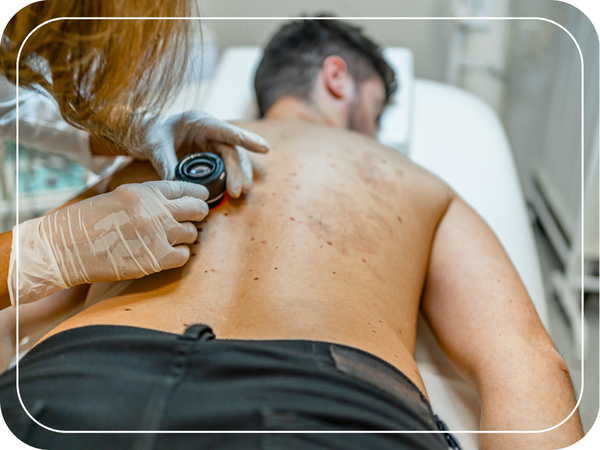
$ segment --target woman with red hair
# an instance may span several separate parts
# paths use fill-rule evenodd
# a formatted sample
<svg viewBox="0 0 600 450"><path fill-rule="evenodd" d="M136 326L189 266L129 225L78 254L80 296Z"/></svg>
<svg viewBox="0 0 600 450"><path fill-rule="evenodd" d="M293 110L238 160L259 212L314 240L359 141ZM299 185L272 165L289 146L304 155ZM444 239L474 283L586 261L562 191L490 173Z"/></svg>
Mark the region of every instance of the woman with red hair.
<svg viewBox="0 0 600 450"><path fill-rule="evenodd" d="M75 0L50 0L29 5L12 18L3 34L0 49L0 74L13 84L39 94L22 94L20 100L20 141L43 150L66 154L77 161L90 162L92 156L121 154L151 161L162 181L125 186L113 192L82 201L48 215L19 224L11 232L0 234L0 309L12 304L32 302L69 287L93 282L136 278L185 264L190 254L187 244L195 241L198 232L191 222L202 220L208 211L205 187L173 181L178 149L219 153L226 163L228 195L238 197L249 190L252 183L252 168L246 150L264 153L269 149L268 143L260 137L196 110L169 116L161 114L164 104L183 81L189 40L191 7L187 0L104 0L99 2ZM0 137L16 139L16 94L7 100L0 99ZM49 101L61 114L53 124L45 118L36 120L38 102Z"/></svg>

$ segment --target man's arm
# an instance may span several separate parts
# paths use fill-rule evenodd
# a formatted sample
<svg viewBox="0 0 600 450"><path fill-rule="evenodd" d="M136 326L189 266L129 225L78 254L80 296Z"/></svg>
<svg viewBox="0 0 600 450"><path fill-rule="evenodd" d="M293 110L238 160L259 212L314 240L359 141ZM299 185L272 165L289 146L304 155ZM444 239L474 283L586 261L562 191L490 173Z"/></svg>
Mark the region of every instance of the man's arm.
<svg viewBox="0 0 600 450"><path fill-rule="evenodd" d="M564 420L576 406L576 400L566 364L557 352L512 264L498 240L483 220L456 196L451 202L437 229L432 246L428 273L422 301L422 310L444 352L458 371L480 394L482 403L481 430L541 430L553 427ZM562 448L579 440L584 435L577 410L567 422L554 430L542 433L514 434L481 434L481 449L501 449Z"/></svg>

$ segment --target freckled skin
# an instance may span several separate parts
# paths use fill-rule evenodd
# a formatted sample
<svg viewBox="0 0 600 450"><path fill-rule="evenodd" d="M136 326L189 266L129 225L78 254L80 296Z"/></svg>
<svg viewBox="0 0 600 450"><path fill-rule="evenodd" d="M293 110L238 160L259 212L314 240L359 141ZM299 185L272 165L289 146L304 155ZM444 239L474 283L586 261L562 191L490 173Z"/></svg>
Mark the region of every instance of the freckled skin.
<svg viewBox="0 0 600 450"><path fill-rule="evenodd" d="M451 197L450 191L443 183L396 152L361 134L300 121L278 119L237 125L261 135L271 143L272 149L267 155L250 155L257 165L252 191L242 199L229 199L213 210L203 222L197 241L191 247L195 255L185 266L132 281L117 297L92 305L51 332L92 324L121 324L178 333L185 331L182 324L203 323L210 325L219 339L306 339L340 343L362 349L387 361L405 373L422 391L426 392L413 358L417 314L428 263L428 257L436 227ZM114 177L113 188L122 183L157 178L148 164L137 162ZM125 314L124 307L133 309Z"/></svg>

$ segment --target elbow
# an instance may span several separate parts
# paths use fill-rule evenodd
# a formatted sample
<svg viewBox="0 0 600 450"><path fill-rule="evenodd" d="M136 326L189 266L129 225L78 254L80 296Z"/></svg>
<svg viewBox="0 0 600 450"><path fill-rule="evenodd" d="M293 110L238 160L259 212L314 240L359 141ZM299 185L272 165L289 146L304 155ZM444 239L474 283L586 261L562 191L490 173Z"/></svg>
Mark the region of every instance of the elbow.
<svg viewBox="0 0 600 450"><path fill-rule="evenodd" d="M512 343L514 345L506 345L501 349L487 355L478 362L472 372L473 381L472 383L477 391L504 389L509 386L518 391L517 385L524 386L546 386L551 379L551 385L560 386L563 392L569 391L574 393L573 382L567 365L550 340L540 345L534 345L530 342Z"/></svg>

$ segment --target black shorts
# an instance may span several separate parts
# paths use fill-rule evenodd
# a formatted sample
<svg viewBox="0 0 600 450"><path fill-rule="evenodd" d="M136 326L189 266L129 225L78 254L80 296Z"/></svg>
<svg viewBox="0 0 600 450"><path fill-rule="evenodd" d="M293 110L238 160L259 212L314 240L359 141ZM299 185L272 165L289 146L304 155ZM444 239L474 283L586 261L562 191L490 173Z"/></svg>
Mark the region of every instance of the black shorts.
<svg viewBox="0 0 600 450"><path fill-rule="evenodd" d="M0 403L5 421L14 434L29 445L46 449L239 449L447 449L452 436L438 432L440 424L426 399L415 385L393 366L365 352L346 346L314 341L282 340L256 341L215 339L209 326L193 325L182 335L132 327L100 325L76 328L54 335L31 350L19 363L19 391L24 404L36 421L51 429L71 432L51 431L37 424L23 411L16 392L16 372L14 368L0 376ZM193 430L255 430L261 433L188 433ZM139 431L134 433L76 433L81 431ZM283 431L326 431L330 433L272 433ZM411 433L363 433L386 430ZM358 431L362 433L334 433L330 431ZM185 433L160 433L173 430Z"/></svg>

